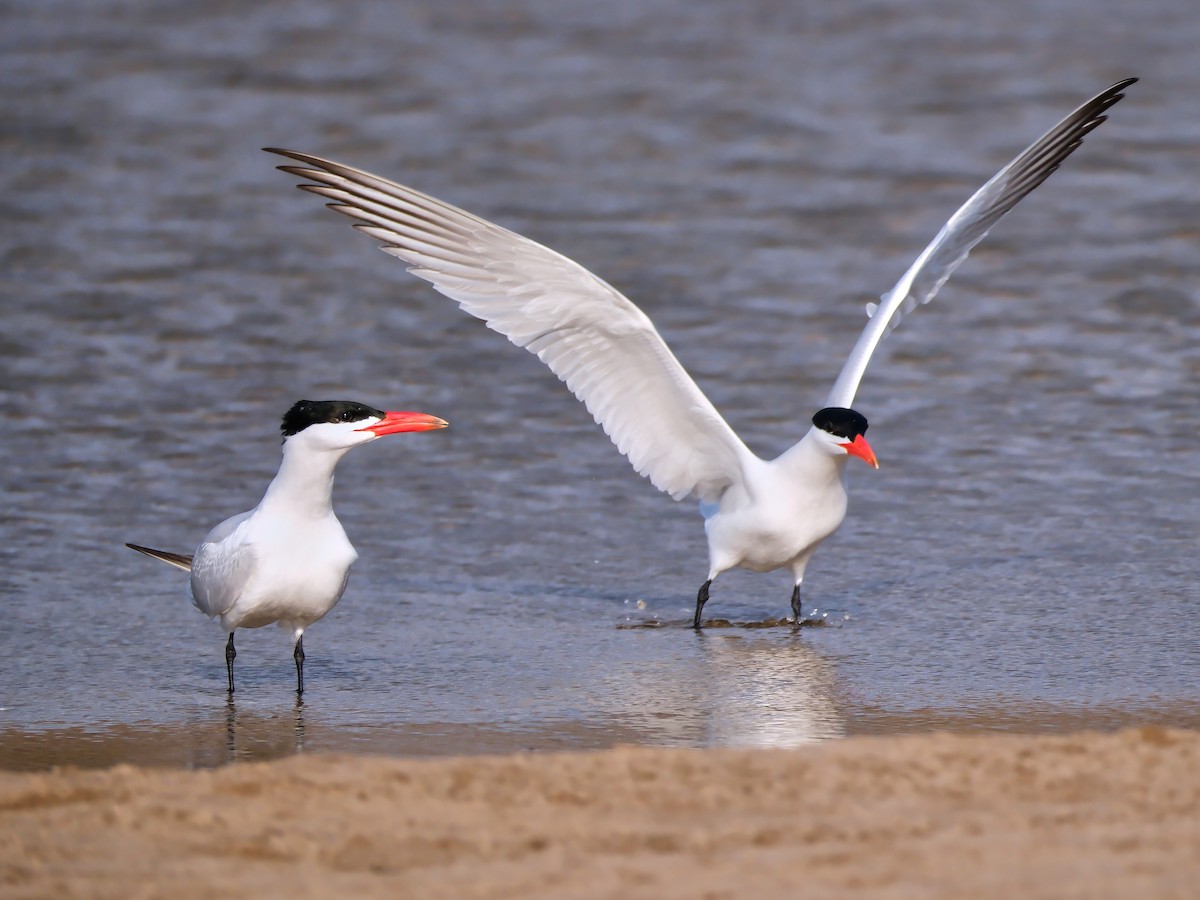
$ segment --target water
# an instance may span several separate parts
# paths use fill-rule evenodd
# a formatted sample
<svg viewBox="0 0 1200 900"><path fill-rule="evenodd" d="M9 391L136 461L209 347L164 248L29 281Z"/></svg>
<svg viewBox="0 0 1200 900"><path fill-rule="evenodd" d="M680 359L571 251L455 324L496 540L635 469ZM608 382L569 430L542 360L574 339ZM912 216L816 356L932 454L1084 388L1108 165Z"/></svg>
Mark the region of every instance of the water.
<svg viewBox="0 0 1200 900"><path fill-rule="evenodd" d="M1200 23L1188 3L1149 0L1132 21L1118 3L877 3L802 10L798 4L484 3L65 3L50 1L4 8L3 319L0 766L134 762L204 765L312 750L434 754L643 744L783 746L855 733L1106 728L1144 721L1200 726L1195 562L1200 505L1200 319L1195 94ZM259 147L275 144L337 157L438 194L572 255L639 301L717 406L757 452L773 456L800 436L863 324L862 304L890 286L960 201L1027 142L1092 93L1130 73L1143 77L1086 146L988 239L930 307L906 320L868 372L859 400L883 468L852 470L852 515L810 566L805 598L824 628L747 627L787 612L787 576L730 573L717 581L708 612L734 623L696 636L686 626L706 564L700 517L636 476L544 367L457 310L292 186ZM277 466L277 418L298 397L343 397L444 415L451 430L393 439L350 454L339 469L336 508L361 554L342 605L306 635L308 692L297 707L288 639L275 629L239 633L237 704L224 698L223 635L187 604L181 574L123 549L126 540L188 552L212 523L254 504Z"/></svg>

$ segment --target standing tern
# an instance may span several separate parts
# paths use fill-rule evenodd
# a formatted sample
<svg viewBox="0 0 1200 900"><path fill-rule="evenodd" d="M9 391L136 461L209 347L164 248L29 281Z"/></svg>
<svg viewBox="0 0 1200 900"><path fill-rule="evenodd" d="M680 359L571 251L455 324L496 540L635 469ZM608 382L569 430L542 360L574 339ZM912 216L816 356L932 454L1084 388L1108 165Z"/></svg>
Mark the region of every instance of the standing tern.
<svg viewBox="0 0 1200 900"><path fill-rule="evenodd" d="M867 419L850 407L868 363L882 337L915 307L928 302L995 223L1058 168L1137 79L1119 81L1072 112L997 173L959 208L893 288L866 309L870 318L806 435L773 461L761 459L745 446L671 352L648 317L620 292L573 261L540 244L419 191L328 159L283 149L266 149L301 163L279 168L308 182L298 187L327 199L330 208L355 220L357 229L383 243L383 250L409 264L409 270L514 343L539 356L582 402L640 475L677 500L691 495L700 501L709 551L709 575L697 594L693 626L698 629L713 579L734 566L762 572L789 568L795 582L790 602L797 626L802 620L800 589L805 570L817 547L839 527L846 514L845 464L851 455L878 469L875 455L865 438Z"/></svg>
<svg viewBox="0 0 1200 900"><path fill-rule="evenodd" d="M355 401L299 401L294 404L282 419L283 448L280 469L255 509L232 516L211 530L191 556L129 544L125 545L190 573L190 590L194 605L209 617L217 617L229 635L225 651L229 694L234 693L234 632L237 627L254 628L276 623L293 634L298 696L303 693L303 631L328 613L343 596L351 566L358 557L331 505L335 466L348 450L390 434L446 428L445 420L422 413L379 410Z"/></svg>

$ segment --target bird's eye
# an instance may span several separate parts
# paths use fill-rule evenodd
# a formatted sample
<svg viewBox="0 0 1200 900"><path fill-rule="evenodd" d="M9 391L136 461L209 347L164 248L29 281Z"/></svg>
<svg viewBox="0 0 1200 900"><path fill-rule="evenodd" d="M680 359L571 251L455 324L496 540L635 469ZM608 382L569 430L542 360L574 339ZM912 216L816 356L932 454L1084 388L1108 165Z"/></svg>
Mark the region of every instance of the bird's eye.
<svg viewBox="0 0 1200 900"><path fill-rule="evenodd" d="M350 422L355 421L356 416L354 412L348 410L342 412L340 416L341 421L346 422Z"/></svg>

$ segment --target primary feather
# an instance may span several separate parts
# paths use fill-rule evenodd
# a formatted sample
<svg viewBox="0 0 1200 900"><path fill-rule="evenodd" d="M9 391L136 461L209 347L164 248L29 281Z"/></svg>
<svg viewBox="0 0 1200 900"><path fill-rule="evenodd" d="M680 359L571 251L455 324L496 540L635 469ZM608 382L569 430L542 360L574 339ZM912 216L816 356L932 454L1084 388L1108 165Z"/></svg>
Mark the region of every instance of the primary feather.
<svg viewBox="0 0 1200 900"><path fill-rule="evenodd" d="M193 556L191 555L158 550L130 543L124 544L129 548L166 563L182 570L190 572L192 568Z"/></svg>

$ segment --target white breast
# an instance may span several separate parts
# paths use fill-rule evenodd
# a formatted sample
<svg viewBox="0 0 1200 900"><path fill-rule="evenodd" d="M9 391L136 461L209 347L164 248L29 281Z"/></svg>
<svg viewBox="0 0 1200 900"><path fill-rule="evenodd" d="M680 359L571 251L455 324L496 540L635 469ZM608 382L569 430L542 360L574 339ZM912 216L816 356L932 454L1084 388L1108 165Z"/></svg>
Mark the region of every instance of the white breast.
<svg viewBox="0 0 1200 900"><path fill-rule="evenodd" d="M211 615L220 615L224 629L259 627L277 622L288 628L304 628L324 616L339 601L346 586L350 568L357 556L340 523L333 515L298 523L275 517L252 516L221 545L202 545L196 556L238 560L233 566L202 566L193 569L193 596L222 597L221 603L200 607Z"/></svg>

